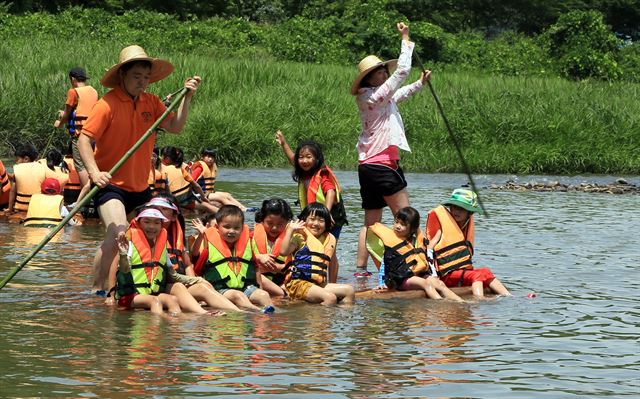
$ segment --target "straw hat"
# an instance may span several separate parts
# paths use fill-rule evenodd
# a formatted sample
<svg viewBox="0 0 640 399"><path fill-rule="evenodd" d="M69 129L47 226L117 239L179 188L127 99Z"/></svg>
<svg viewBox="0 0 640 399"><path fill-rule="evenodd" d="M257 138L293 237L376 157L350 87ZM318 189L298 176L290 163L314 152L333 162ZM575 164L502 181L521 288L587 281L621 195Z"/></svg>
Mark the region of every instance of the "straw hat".
<svg viewBox="0 0 640 399"><path fill-rule="evenodd" d="M369 55L360 61L358 65L359 73L352 85L350 91L352 95L357 95L362 80L368 73L381 66L387 66L389 70L389 73L393 73L397 65L397 59L387 60L389 61L383 61L375 55Z"/></svg>
<svg viewBox="0 0 640 399"><path fill-rule="evenodd" d="M459 188L454 190L451 195L450 199L443 203L443 205L455 205L464 209L470 212L475 212L482 213L481 207L479 206L477 194L471 190Z"/></svg>
<svg viewBox="0 0 640 399"><path fill-rule="evenodd" d="M137 61L150 61L152 64L150 83L159 81L170 75L174 68L170 62L165 60L149 57L143 48L137 45L133 45L122 49L119 55L119 62L108 69L103 76L100 81L102 85L108 88L113 88L119 85L120 79L118 75L118 71L121 66L127 63Z"/></svg>

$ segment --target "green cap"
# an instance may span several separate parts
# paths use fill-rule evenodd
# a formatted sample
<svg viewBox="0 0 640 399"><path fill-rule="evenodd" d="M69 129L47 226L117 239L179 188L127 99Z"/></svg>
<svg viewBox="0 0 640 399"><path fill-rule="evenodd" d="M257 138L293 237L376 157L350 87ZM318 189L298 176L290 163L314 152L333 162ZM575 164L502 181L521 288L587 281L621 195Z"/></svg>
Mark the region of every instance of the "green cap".
<svg viewBox="0 0 640 399"><path fill-rule="evenodd" d="M470 212L476 212L481 214L483 209L479 206L477 194L471 190L460 188L454 190L451 195L450 199L445 202L444 201L444 205L455 205L460 207Z"/></svg>

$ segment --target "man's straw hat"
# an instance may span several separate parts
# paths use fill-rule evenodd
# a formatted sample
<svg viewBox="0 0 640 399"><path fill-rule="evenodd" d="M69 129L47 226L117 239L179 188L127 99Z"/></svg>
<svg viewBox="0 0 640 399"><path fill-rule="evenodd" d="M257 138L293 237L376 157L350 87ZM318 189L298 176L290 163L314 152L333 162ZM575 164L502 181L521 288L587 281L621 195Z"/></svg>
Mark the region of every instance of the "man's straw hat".
<svg viewBox="0 0 640 399"><path fill-rule="evenodd" d="M350 91L352 95L357 95L362 80L368 73L381 66L387 66L390 74L394 71L397 65L397 59L387 60L389 61L383 61L375 55L369 55L360 61L358 65L359 73L352 85Z"/></svg>
<svg viewBox="0 0 640 399"><path fill-rule="evenodd" d="M113 88L118 86L120 82L118 71L121 66L127 63L137 61L150 61L152 64L150 83L159 81L171 74L174 68L170 62L165 60L149 57L143 48L137 45L133 45L122 49L119 55L119 62L108 69L103 76L100 81L102 85L108 88Z"/></svg>

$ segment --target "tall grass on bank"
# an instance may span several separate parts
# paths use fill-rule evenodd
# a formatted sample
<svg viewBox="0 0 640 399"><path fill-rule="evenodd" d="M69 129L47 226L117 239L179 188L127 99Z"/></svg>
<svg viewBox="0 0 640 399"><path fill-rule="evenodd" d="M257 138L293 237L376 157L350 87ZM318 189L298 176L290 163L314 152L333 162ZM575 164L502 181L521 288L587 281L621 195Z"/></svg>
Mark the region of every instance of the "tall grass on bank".
<svg viewBox="0 0 640 399"><path fill-rule="evenodd" d="M466 159L474 173L538 173L561 174L584 173L640 173L640 119L639 84L574 83L559 79L499 77L466 73L441 72L435 70L433 84L462 147ZM218 148L221 164L242 167L283 167L287 164L273 138L276 129L281 128L293 146L301 138L315 139L323 145L329 164L336 168L353 169L358 161L355 146L360 127L355 101L347 92L356 71L354 67L276 62L265 58L229 59L224 53L212 54L208 51L187 53L149 51L150 55L170 59L177 68L170 77L150 87L150 91L162 96L179 89L185 77L195 74L203 76L203 84L194 98L187 126L181 135L160 134L158 143L175 145L185 148L187 155L195 155L203 146ZM8 156L19 142L30 141L42 148L50 137L59 148L67 141L65 132L52 127L57 111L63 105L68 84L67 71L76 64L84 66L91 77L90 81L103 95L106 91L98 82L104 70L116 62L119 50L128 43L81 40L75 45L53 39L16 38L0 42L0 153ZM400 105L412 153L402 155L403 166L409 171L448 172L461 171L460 163L430 94L427 89ZM411 81L419 76L414 70Z"/></svg>

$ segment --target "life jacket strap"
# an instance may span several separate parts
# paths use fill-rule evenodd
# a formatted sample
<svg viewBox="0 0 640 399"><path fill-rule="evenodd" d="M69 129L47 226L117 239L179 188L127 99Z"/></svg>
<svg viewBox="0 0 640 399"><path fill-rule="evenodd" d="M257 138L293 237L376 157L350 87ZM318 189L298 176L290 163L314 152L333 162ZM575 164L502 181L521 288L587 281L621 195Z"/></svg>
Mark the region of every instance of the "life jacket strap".
<svg viewBox="0 0 640 399"><path fill-rule="evenodd" d="M221 264L228 262L241 262L247 264L251 264L251 261L240 257L234 256L231 257L229 257L223 258L215 262L209 263L210 268L211 267L215 267Z"/></svg>
<svg viewBox="0 0 640 399"><path fill-rule="evenodd" d="M33 221L43 221L54 222L58 222L62 221L62 218L57 218L37 217L31 217L29 218L25 218L23 221L23 223L25 223Z"/></svg>
<svg viewBox="0 0 640 399"><path fill-rule="evenodd" d="M461 246L466 246L472 249L473 247L472 243L470 241L464 240L466 241L460 241L449 245L443 248L436 250L434 250L434 257L438 257L439 254L447 252L452 249L454 249Z"/></svg>
<svg viewBox="0 0 640 399"><path fill-rule="evenodd" d="M439 271L440 276L444 276L454 271L462 268L466 268L466 266L471 265L472 267L472 263L471 259L469 259L465 261L455 265L449 267Z"/></svg>
<svg viewBox="0 0 640 399"><path fill-rule="evenodd" d="M131 269L135 269L152 267L156 267L156 266L160 267L164 267L165 266L161 263L157 261L153 261L151 262L145 262L138 264L133 264L131 265Z"/></svg>

